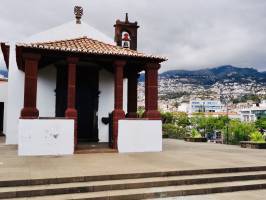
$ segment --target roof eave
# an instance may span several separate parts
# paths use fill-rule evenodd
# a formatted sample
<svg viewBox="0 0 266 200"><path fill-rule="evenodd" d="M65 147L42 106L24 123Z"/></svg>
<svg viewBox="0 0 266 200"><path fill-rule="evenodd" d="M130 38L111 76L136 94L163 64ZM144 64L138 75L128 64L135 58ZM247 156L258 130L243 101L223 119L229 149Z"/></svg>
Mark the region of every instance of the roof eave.
<svg viewBox="0 0 266 200"><path fill-rule="evenodd" d="M1 45L1 49L3 54L4 60L6 64L7 69L9 69L9 60L10 50L10 46L5 44L6 43L0 43Z"/></svg>

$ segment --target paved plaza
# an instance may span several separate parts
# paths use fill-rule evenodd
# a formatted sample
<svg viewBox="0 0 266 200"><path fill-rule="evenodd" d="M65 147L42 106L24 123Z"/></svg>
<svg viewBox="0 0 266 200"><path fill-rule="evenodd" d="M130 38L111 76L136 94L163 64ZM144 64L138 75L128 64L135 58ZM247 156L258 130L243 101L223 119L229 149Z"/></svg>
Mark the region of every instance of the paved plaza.
<svg viewBox="0 0 266 200"><path fill-rule="evenodd" d="M195 169L218 168L234 167L257 166L266 166L266 161L265 150L243 149L238 146L225 145L208 143L189 143L179 140L165 139L163 142L163 152L153 153L131 153L127 154L111 153L101 153L79 154L68 156L63 156L21 157L17 156L17 147L5 145L2 138L0 146L0 180L33 179L78 176L86 176L106 174L135 173L133 172L151 172L175 170L188 170Z"/></svg>

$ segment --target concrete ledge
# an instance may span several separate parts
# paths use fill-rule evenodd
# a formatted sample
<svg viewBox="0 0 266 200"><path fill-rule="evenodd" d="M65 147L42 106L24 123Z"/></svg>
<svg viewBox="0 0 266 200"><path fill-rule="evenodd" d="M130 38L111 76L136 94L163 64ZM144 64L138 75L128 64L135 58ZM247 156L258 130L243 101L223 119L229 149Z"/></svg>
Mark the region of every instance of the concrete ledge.
<svg viewBox="0 0 266 200"><path fill-rule="evenodd" d="M145 152L158 152L162 151L162 124L161 120L130 120L122 119L124 120L119 120L118 127L118 149L119 153L124 153Z"/></svg>
<svg viewBox="0 0 266 200"><path fill-rule="evenodd" d="M74 120L70 119L19 119L18 134L19 138L18 143L18 154L21 156L54 155L72 155L74 151Z"/></svg>
<svg viewBox="0 0 266 200"><path fill-rule="evenodd" d="M258 149L266 149L266 143L262 143L249 141L242 141L240 142L241 148L245 148Z"/></svg>
<svg viewBox="0 0 266 200"><path fill-rule="evenodd" d="M189 142L207 142L207 138L202 138L204 137L201 138L197 138L188 137L184 138L184 141Z"/></svg>

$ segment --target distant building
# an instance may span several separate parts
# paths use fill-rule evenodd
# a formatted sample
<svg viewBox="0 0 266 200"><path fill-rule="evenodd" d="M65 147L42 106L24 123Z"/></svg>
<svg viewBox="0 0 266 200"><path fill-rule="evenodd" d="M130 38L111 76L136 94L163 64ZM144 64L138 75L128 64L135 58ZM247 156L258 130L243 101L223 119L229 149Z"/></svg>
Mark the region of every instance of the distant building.
<svg viewBox="0 0 266 200"><path fill-rule="evenodd" d="M240 115L236 112L232 112L233 111L229 112L211 112L207 113L209 112L204 113L206 117L217 117L224 116L228 116L229 119L240 119Z"/></svg>
<svg viewBox="0 0 266 200"><path fill-rule="evenodd" d="M191 100L190 103L189 107L189 111L190 113L201 112L217 112L221 112L223 107L220 101L216 100Z"/></svg>
<svg viewBox="0 0 266 200"><path fill-rule="evenodd" d="M243 109L239 111L240 115L241 122L242 121L249 122L253 122L262 117L266 117L266 100L263 100L262 103L257 106L253 105L255 106L249 108Z"/></svg>
<svg viewBox="0 0 266 200"><path fill-rule="evenodd" d="M178 111L180 112L184 112L188 113L189 112L189 108L190 104L185 102L181 103L178 107Z"/></svg>

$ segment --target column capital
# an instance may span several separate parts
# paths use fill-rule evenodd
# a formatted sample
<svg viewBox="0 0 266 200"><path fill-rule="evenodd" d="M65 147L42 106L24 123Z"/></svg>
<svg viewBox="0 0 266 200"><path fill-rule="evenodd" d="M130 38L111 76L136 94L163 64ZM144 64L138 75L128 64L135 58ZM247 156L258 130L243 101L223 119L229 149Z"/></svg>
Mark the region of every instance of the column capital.
<svg viewBox="0 0 266 200"><path fill-rule="evenodd" d="M22 58L23 56L24 61L27 60L32 60L39 61L41 59L41 55L40 54L30 53L23 53Z"/></svg>
<svg viewBox="0 0 266 200"><path fill-rule="evenodd" d="M67 59L66 59L68 64L77 64L79 62L79 58L78 57L74 57L71 56L67 57Z"/></svg>
<svg viewBox="0 0 266 200"><path fill-rule="evenodd" d="M159 63L148 63L147 65L146 63L145 69L155 69L159 70L161 66Z"/></svg>

